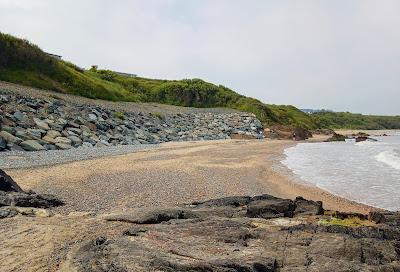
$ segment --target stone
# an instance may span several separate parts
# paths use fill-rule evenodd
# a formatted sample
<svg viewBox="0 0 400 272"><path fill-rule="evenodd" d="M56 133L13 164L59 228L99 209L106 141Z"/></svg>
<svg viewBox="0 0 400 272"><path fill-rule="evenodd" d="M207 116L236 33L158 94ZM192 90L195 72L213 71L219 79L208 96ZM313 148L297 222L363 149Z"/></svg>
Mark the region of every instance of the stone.
<svg viewBox="0 0 400 272"><path fill-rule="evenodd" d="M48 208L63 205L65 203L54 196L50 195L30 193L20 192L8 192L0 191L0 206L10 206L27 207L44 208Z"/></svg>
<svg viewBox="0 0 400 272"><path fill-rule="evenodd" d="M65 150L70 149L73 147L69 144L65 143L58 142L60 143L56 143L55 145L58 149Z"/></svg>
<svg viewBox="0 0 400 272"><path fill-rule="evenodd" d="M71 136L68 137L68 139L70 139L72 144L75 145L81 145L82 143L82 141L79 137L71 135Z"/></svg>
<svg viewBox="0 0 400 272"><path fill-rule="evenodd" d="M7 143L4 139L0 137L0 151L3 151L7 149Z"/></svg>
<svg viewBox="0 0 400 272"><path fill-rule="evenodd" d="M252 217L257 217L267 219L281 217L293 217L294 207L295 207L293 201L288 199L281 199L273 197L266 197L268 198L253 201L248 205L247 210L247 216Z"/></svg>
<svg viewBox="0 0 400 272"><path fill-rule="evenodd" d="M15 120L20 121L25 121L27 118L27 116L21 112L19 111L18 111L14 113L13 116L15 119Z"/></svg>
<svg viewBox="0 0 400 272"><path fill-rule="evenodd" d="M8 142L8 143L12 143L19 144L22 142L22 139L21 139L17 137L16 137L8 132L4 131L0 131L0 138L1 138Z"/></svg>
<svg viewBox="0 0 400 272"><path fill-rule="evenodd" d="M43 120L41 120L37 118L33 118L33 120L38 128L44 130L50 130L50 128L47 122Z"/></svg>
<svg viewBox="0 0 400 272"><path fill-rule="evenodd" d="M46 142L51 144L55 144L56 142L57 141L53 138L46 135L47 136L45 136L41 139Z"/></svg>
<svg viewBox="0 0 400 272"><path fill-rule="evenodd" d="M0 168L0 191L11 192L23 192L23 191L15 181L8 175L2 170Z"/></svg>
<svg viewBox="0 0 400 272"><path fill-rule="evenodd" d="M49 130L48 132L47 130L46 136L47 136L54 139L61 136L61 133L59 131L53 130Z"/></svg>
<svg viewBox="0 0 400 272"><path fill-rule="evenodd" d="M43 135L47 132L45 130L39 129L32 129L30 128L26 130L27 135L34 139L38 140L41 139L42 135Z"/></svg>
<svg viewBox="0 0 400 272"><path fill-rule="evenodd" d="M70 144L71 144L71 140L65 137L56 137L55 139L55 143Z"/></svg>
<svg viewBox="0 0 400 272"><path fill-rule="evenodd" d="M22 142L21 141L20 145L24 150L29 151L40 151L45 150L45 148L35 140L27 140Z"/></svg>
<svg viewBox="0 0 400 272"><path fill-rule="evenodd" d="M91 114L88 115L88 118L89 122L93 122L97 121L97 116L96 115L91 113Z"/></svg>
<svg viewBox="0 0 400 272"><path fill-rule="evenodd" d="M18 212L16 208L14 207L7 206L5 207L1 207L0 210L0 219L5 218L13 217L19 214L18 213Z"/></svg>
<svg viewBox="0 0 400 272"><path fill-rule="evenodd" d="M324 210L322 206L322 202L320 201L315 201L307 200L302 197L298 196L294 201L295 208L294 211L294 215L303 215L301 216L308 215L320 215L324 214Z"/></svg>

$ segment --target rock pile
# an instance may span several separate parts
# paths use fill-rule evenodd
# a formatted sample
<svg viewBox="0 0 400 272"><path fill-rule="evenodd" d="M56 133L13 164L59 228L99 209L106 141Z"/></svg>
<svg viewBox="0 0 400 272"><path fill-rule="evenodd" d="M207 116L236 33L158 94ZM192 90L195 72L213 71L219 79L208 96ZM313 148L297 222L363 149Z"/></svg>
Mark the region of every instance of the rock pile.
<svg viewBox="0 0 400 272"><path fill-rule="evenodd" d="M91 105L67 103L61 100L48 100L5 93L0 95L0 151L13 150L37 151L44 150L67 149L74 147L86 147L137 144L153 144L171 141L206 140L227 139L236 134L257 138L263 138L261 123L253 115L235 112L229 113L192 113L172 114L129 112L118 112Z"/></svg>
<svg viewBox="0 0 400 272"><path fill-rule="evenodd" d="M282 199L267 195L253 197L230 197L168 208L144 208L117 215L109 215L104 218L110 221L121 221L132 224L122 234L111 237L101 236L96 239L78 244L71 250L67 259L63 264L61 271L220 271L226 272L243 271L247 272L276 271L400 271L400 232L398 225L378 224L368 221L368 226L353 227L344 225L321 223L323 218L330 217L323 214L322 203L306 200L300 197L295 200ZM394 216L390 213L374 214L375 218L393 223L398 219L398 215Z"/></svg>

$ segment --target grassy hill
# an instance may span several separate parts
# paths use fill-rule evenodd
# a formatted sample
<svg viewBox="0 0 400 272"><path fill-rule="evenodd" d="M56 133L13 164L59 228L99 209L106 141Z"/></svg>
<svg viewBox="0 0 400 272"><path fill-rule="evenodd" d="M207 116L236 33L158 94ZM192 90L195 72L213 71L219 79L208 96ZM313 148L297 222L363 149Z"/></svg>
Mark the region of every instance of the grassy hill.
<svg viewBox="0 0 400 272"><path fill-rule="evenodd" d="M341 129L400 129L400 116L378 116L357 114L346 112L323 112L314 113L310 116L314 119L315 124L320 128Z"/></svg>
<svg viewBox="0 0 400 272"><path fill-rule="evenodd" d="M253 113L266 125L278 124L296 127L302 127L311 129L320 128L332 128L337 126L346 127L357 125L361 128L376 128L376 119L373 123L368 116L354 120L350 114L345 118L341 115L309 115L292 106L280 105L267 105L256 99L241 95L226 87L206 82L200 79L165 80L142 78L138 77L134 78L123 76L109 70L99 70L95 69L85 70L69 62L58 60L49 56L38 47L28 41L17 38L7 34L0 33L0 80L11 82L34 87L83 96L94 99L101 99L115 101L150 102L155 102L180 106L203 107L226 107ZM378 123L382 126L389 125L400 129L400 123L381 116Z"/></svg>

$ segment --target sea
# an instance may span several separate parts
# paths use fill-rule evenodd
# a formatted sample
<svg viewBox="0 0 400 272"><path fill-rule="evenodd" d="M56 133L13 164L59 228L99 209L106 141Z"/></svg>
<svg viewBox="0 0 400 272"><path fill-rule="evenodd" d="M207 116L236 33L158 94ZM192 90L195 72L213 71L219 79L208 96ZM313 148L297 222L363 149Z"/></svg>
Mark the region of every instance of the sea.
<svg viewBox="0 0 400 272"><path fill-rule="evenodd" d="M377 137L371 137L379 140L375 142L369 141L356 143L354 142L345 142L301 143L289 148L284 151L286 158L281 162L286 166L298 177L300 182L314 185L331 193L357 202L393 211L400 211L400 131L391 132L391 136Z"/></svg>

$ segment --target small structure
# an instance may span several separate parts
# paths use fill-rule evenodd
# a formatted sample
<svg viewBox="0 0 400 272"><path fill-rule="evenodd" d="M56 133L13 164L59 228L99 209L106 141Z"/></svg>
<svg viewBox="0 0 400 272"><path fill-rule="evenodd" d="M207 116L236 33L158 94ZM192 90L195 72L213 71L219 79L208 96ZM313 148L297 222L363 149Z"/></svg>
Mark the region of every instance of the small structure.
<svg viewBox="0 0 400 272"><path fill-rule="evenodd" d="M62 60L62 56L50 53L46 52L45 52L47 55L58 60Z"/></svg>
<svg viewBox="0 0 400 272"><path fill-rule="evenodd" d="M137 77L137 75L135 74L120 72L114 71L115 73L122 76L131 77Z"/></svg>

